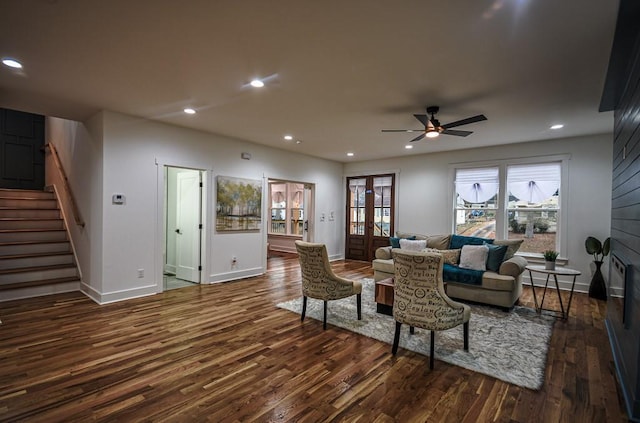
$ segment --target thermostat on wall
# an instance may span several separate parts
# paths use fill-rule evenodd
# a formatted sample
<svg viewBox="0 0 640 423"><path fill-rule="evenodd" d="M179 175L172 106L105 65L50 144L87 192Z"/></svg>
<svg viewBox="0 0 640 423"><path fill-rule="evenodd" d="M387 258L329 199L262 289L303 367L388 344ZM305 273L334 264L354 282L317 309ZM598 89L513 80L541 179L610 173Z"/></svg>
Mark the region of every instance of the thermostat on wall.
<svg viewBox="0 0 640 423"><path fill-rule="evenodd" d="M112 197L112 204L121 205L125 203L125 198L124 194L113 194Z"/></svg>

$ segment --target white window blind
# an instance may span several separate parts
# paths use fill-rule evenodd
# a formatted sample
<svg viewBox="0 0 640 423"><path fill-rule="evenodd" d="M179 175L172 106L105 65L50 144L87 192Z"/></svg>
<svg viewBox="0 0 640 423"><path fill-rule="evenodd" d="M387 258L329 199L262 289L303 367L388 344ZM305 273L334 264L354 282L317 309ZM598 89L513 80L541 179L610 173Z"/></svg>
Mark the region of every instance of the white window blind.
<svg viewBox="0 0 640 423"><path fill-rule="evenodd" d="M561 166L558 161L557 163L553 163L518 165L509 166L507 170L507 187L511 195L522 201L526 201L529 203L540 203L553 196L560 187L561 175Z"/></svg>
<svg viewBox="0 0 640 423"><path fill-rule="evenodd" d="M487 201L497 194L499 185L498 174L499 168L475 168L471 169L456 169L455 185L457 194L464 200L471 203L482 203Z"/></svg>

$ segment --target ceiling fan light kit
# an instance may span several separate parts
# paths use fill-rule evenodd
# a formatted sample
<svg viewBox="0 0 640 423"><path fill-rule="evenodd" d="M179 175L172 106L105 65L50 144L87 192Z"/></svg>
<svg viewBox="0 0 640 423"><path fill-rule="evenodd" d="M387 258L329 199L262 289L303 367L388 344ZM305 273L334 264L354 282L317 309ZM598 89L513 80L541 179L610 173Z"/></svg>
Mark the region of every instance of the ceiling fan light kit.
<svg viewBox="0 0 640 423"><path fill-rule="evenodd" d="M419 130L405 129L397 130L383 129L382 132L423 132L418 136L409 142L413 142L421 140L426 137L429 138L436 138L441 134L465 137L473 133L472 131L455 130L449 129L455 127L470 124L488 119L483 115L478 115L443 125L440 124L439 120L435 118L435 114L439 111L439 106L428 106L426 111L429 116L422 114L414 114L414 117L424 125L424 130Z"/></svg>

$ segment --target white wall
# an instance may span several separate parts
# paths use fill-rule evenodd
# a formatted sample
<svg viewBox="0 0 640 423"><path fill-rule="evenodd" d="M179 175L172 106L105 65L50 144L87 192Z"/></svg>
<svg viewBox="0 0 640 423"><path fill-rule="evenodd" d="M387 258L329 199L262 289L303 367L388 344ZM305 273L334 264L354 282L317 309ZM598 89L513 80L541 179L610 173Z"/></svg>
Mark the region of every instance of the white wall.
<svg viewBox="0 0 640 423"><path fill-rule="evenodd" d="M64 209L73 241L82 278L82 290L94 298L98 293L102 292L102 243L103 229L102 222L103 202L102 187L103 183L102 172L102 113L98 113L83 124L78 122L55 118L47 118L46 129L47 142L53 143L56 147L77 203L82 218L85 223L84 228L76 226L71 209ZM57 179L55 167L47 166L46 185L54 183ZM64 193L63 186L57 186L58 192Z"/></svg>
<svg viewBox="0 0 640 423"><path fill-rule="evenodd" d="M612 134L570 138L455 151L345 164L345 174L354 175L394 170L398 171L397 188L398 194L396 230L429 234L452 233L450 194L454 190L448 175L451 164L459 163L565 154L569 154L569 186L562 191L568 196L567 215L567 266L582 271L577 289L586 291L591 278L591 257L585 252L584 243L587 236L592 235L602 240L609 236L610 227L612 156Z"/></svg>
<svg viewBox="0 0 640 423"><path fill-rule="evenodd" d="M316 187L316 217L323 210L343 210L342 164L266 147L247 142L164 124L111 112L103 112L103 190L104 194L103 221L102 302L150 294L160 290L162 283L162 240L164 179L161 167L165 164L206 170L204 191L207 203L205 221L205 243L206 261L203 277L204 283L234 279L264 273L266 264L266 231L247 233L216 233L214 229L215 207L215 176L220 175L263 180L266 194L266 179L271 178L286 179L314 183ZM315 241L326 243L331 256L342 256L344 240L342 229L344 216L332 222L315 222ZM126 195L126 205L111 205L111 196L114 192ZM252 160L242 160L240 156L242 152L252 153ZM236 267L231 265L231 256L238 258ZM144 269L144 278L138 278L138 269ZM266 212L266 201L262 208Z"/></svg>

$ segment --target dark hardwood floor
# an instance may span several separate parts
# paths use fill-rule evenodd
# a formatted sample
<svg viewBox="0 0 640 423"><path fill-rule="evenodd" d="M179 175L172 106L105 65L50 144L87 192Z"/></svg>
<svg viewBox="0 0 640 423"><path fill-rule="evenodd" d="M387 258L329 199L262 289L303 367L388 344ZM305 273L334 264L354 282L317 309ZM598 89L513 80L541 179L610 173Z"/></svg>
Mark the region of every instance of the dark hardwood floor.
<svg viewBox="0 0 640 423"><path fill-rule="evenodd" d="M78 292L0 303L0 420L39 422L72 421L129 421L239 422L252 421L469 422L626 422L617 387L614 367L604 324L606 303L576 294L568 321L555 323L543 390L531 391L439 361L430 372L427 357L400 349L396 358L390 354L391 346L332 326L322 331L322 323L308 318L302 324L298 315L275 307L276 303L300 296L299 268L295 255L269 258L269 271L264 276L228 283L183 288L150 297L100 306ZM372 277L370 262L342 261L332 264L337 274L352 278ZM531 289L525 288L521 305L533 306Z"/></svg>

